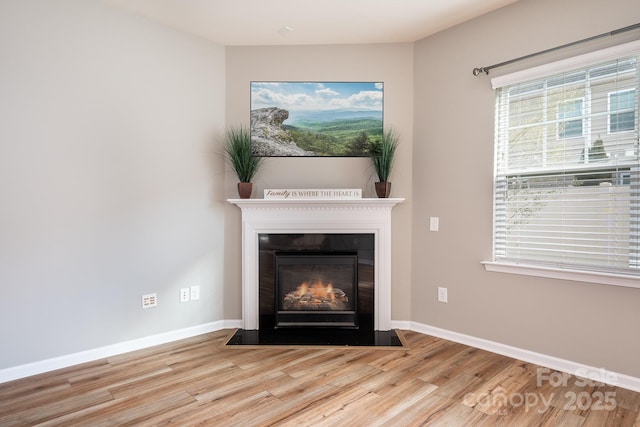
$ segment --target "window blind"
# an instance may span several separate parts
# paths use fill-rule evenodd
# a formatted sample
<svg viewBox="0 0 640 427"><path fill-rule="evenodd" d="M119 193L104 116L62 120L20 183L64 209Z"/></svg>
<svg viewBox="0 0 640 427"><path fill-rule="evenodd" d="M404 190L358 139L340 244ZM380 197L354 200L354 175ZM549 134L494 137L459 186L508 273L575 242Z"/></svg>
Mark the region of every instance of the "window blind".
<svg viewBox="0 0 640 427"><path fill-rule="evenodd" d="M523 73L517 78L507 77L497 83L496 97L494 219L494 261L621 274L640 275L640 159L638 143L638 92L640 76L640 55L636 52L624 55L618 49L614 58L595 55L600 61L575 68L577 61L563 61L565 66L575 66L558 72L558 63L549 68L553 73ZM524 81L523 76L538 76Z"/></svg>

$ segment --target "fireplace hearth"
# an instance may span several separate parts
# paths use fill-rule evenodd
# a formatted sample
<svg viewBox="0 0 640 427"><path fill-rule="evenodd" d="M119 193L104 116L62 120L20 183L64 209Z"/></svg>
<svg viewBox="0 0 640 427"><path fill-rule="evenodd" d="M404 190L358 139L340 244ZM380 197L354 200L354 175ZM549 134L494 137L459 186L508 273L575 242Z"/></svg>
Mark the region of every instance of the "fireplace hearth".
<svg viewBox="0 0 640 427"><path fill-rule="evenodd" d="M232 333L227 341L225 346L338 346L346 348L356 348L371 347L395 349L403 349L408 348L399 331L394 330L384 331L379 331L355 329L327 328L281 328L269 330L250 330L240 329Z"/></svg>

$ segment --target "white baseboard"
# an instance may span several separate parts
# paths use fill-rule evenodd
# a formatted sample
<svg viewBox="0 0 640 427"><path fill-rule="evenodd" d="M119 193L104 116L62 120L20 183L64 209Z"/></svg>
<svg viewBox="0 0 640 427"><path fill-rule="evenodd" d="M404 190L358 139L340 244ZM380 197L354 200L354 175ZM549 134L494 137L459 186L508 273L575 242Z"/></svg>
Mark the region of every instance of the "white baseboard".
<svg viewBox="0 0 640 427"><path fill-rule="evenodd" d="M219 330L239 327L242 321L227 321L223 320L199 325L123 342L53 358L17 366L0 370L0 384L6 382L83 363L154 346Z"/></svg>
<svg viewBox="0 0 640 427"><path fill-rule="evenodd" d="M236 319L238 320L225 320L224 323L224 328L221 329L242 329L243 325L243 323L241 319Z"/></svg>
<svg viewBox="0 0 640 427"><path fill-rule="evenodd" d="M603 369L530 351L436 327L409 321L392 321L392 328L409 330L449 340L513 358L570 374L586 373L589 378L591 373L600 381L640 393L640 378L614 372L606 371L606 375L602 375ZM242 328L242 320L222 320L217 321L106 346L45 360L8 368L0 370L0 384L6 382L83 363L150 347L223 329Z"/></svg>
<svg viewBox="0 0 640 427"><path fill-rule="evenodd" d="M399 329L412 330L413 324L411 321L396 321L392 320L391 322L393 330L394 329Z"/></svg>
<svg viewBox="0 0 640 427"><path fill-rule="evenodd" d="M614 372L551 356L475 337L420 323L407 321L392 321L393 328L406 329L456 342L492 352L565 373L589 378L612 385L638 392L640 392L640 378Z"/></svg>

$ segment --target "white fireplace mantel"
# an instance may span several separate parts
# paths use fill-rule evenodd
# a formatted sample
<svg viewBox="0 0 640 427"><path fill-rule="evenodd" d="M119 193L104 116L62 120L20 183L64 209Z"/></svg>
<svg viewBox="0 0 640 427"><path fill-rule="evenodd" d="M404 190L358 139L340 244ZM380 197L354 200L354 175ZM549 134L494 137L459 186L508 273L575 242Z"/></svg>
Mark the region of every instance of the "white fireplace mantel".
<svg viewBox="0 0 640 427"><path fill-rule="evenodd" d="M228 202L236 205L242 209L242 315L243 328L249 330L259 329L259 277L258 264L259 253L258 240L260 234L279 233L351 233L374 234L374 326L375 330L385 331L391 329L391 210L397 204L403 202L404 198L364 198L346 201L342 199L318 200L229 199Z"/></svg>

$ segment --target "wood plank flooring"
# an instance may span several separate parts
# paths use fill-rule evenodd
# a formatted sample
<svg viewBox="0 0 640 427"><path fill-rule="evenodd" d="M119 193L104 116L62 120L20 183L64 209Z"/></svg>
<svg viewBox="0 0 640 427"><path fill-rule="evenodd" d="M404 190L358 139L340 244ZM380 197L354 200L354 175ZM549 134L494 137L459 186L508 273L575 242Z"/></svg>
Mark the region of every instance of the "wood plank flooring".
<svg viewBox="0 0 640 427"><path fill-rule="evenodd" d="M19 380L0 384L0 426L103 426L124 425L161 426L165 425L258 426L568 426L621 426L640 427L640 393L601 384L586 384L583 380L539 368L534 365L456 343L410 331L402 331L410 350L385 350L349 348L265 348L221 347L230 331L220 331Z"/></svg>

